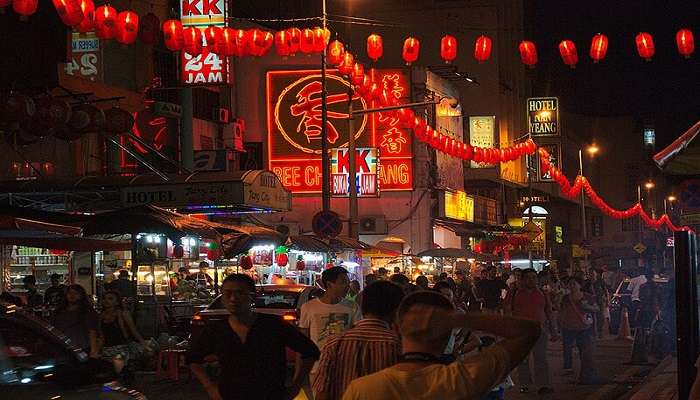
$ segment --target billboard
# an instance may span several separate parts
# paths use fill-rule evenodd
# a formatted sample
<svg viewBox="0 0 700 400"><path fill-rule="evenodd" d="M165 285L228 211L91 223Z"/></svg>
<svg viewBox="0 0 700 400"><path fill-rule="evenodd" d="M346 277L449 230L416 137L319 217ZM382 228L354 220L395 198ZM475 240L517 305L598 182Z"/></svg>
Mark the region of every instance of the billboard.
<svg viewBox="0 0 700 400"><path fill-rule="evenodd" d="M187 86L201 86L223 84L228 83L228 58L219 56L211 52L207 46L204 38L205 43L201 54L194 57L184 51L180 52L180 82ZM196 27L203 30L210 26L225 27L227 15L226 0L181 0L181 22L184 27Z"/></svg>
<svg viewBox="0 0 700 400"><path fill-rule="evenodd" d="M474 197L467 195L464 191L452 190L447 189L440 193L441 197L440 206L440 216L443 217L468 222L474 222L475 201Z"/></svg>
<svg viewBox="0 0 700 400"><path fill-rule="evenodd" d="M528 133L534 136L556 136L560 135L558 97L536 97L527 99L527 107Z"/></svg>
<svg viewBox="0 0 700 400"><path fill-rule="evenodd" d="M471 146L476 146L484 148L493 148L495 145L495 116L469 116L469 142ZM471 161L471 168L492 168L496 165L488 165Z"/></svg>
<svg viewBox="0 0 700 400"><path fill-rule="evenodd" d="M356 185L358 197L379 197L379 156L377 148L357 148L355 159ZM350 162L349 158L350 154L349 149L345 148L335 148L331 150L331 195L338 197L348 197L350 188L349 174Z"/></svg>
<svg viewBox="0 0 700 400"><path fill-rule="evenodd" d="M295 193L321 193L321 83L319 70L268 71L266 79L266 101L268 125L268 155L269 169L276 173L286 188ZM356 118L353 133L357 148L376 148L381 156L381 163L378 167L379 175L379 185L382 191L411 190L413 185L412 138L410 130L400 128L398 120L383 113L372 113ZM327 137L329 148L343 149L348 147L348 109L350 84L333 69L327 72L327 102L328 106ZM402 70L373 70L374 79L382 83L382 87L402 101L409 96L409 80ZM379 106L368 103L359 96L353 96L353 109L358 110Z"/></svg>

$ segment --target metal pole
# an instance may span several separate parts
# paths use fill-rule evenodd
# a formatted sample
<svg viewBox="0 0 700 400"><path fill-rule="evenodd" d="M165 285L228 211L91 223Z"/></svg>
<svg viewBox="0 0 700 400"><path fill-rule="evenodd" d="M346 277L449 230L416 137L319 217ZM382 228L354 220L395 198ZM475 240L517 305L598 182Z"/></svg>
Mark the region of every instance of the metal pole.
<svg viewBox="0 0 700 400"><path fill-rule="evenodd" d="M322 116L321 127L321 139L322 143L321 147L322 155L322 209L326 211L330 210L330 184L330 178L327 136L327 97L326 74L326 49L325 46L321 56L321 77L322 83L321 98L322 102L321 107ZM322 25L325 31L327 27L327 21L326 0L322 0Z"/></svg>
<svg viewBox="0 0 700 400"><path fill-rule="evenodd" d="M587 229L585 209L585 195L582 189L580 193L581 211L582 225L583 239L586 240L587 238ZM583 169L582 154L582 150L579 149L578 156L579 154L579 160L580 174L582 178L584 175ZM587 259L587 254L583 253L586 257Z"/></svg>
<svg viewBox="0 0 700 400"><path fill-rule="evenodd" d="M637 189L638 199L638 203L643 212L643 208L644 209L642 204L641 193L641 187L639 184ZM638 226L638 237L639 243L642 243L642 236L641 221L639 221ZM641 259L641 255L640 253L640 257Z"/></svg>
<svg viewBox="0 0 700 400"><path fill-rule="evenodd" d="M528 182L528 188L529 192L527 205L529 224L532 224L533 220L533 211L532 207L533 199L532 176L532 170L531 166L532 156L528 155L526 158L526 162ZM528 250L529 268L534 269L533 263L532 250L532 244L529 245Z"/></svg>
<svg viewBox="0 0 700 400"><path fill-rule="evenodd" d="M349 134L348 150L349 152L349 233L350 238L359 239L358 224L358 209L356 163L356 149L355 144L353 106L353 96L352 89L350 89L348 102L349 108L348 130Z"/></svg>

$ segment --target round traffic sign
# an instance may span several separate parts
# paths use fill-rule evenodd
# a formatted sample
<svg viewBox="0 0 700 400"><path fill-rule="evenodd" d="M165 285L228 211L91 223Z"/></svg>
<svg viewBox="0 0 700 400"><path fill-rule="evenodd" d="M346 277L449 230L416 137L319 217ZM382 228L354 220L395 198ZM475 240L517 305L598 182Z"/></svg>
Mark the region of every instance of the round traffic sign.
<svg viewBox="0 0 700 400"><path fill-rule="evenodd" d="M327 210L329 211L321 211L314 215L312 222L312 228L314 233L322 237L334 238L340 234L342 230L342 222L339 215L333 211Z"/></svg>

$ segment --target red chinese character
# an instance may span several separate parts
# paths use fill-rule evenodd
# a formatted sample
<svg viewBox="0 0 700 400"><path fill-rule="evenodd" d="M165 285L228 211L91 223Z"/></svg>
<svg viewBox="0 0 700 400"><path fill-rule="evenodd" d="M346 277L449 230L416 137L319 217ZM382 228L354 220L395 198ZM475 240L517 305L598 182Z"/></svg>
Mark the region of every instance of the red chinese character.
<svg viewBox="0 0 700 400"><path fill-rule="evenodd" d="M313 81L302 88L297 94L297 103L290 107L291 114L296 117L302 115L304 116L297 126L297 133L301 132L303 123L304 127L303 133L306 137L308 142L321 139L321 125L322 121L321 100L321 81ZM338 131L330 121L330 119L346 119L349 114L328 110L326 126L328 142L334 144L339 137ZM348 101L348 93L328 95L326 102L328 106L334 104Z"/></svg>
<svg viewBox="0 0 700 400"><path fill-rule="evenodd" d="M383 148L389 153L394 154L402 152L402 145L408 143L402 131L396 128L390 128L382 137L383 139L380 145Z"/></svg>
<svg viewBox="0 0 700 400"><path fill-rule="evenodd" d="M405 89L401 85L399 81L401 76L398 74L391 74L389 75L384 75L382 78L383 88L388 91L389 91L398 99L402 97Z"/></svg>

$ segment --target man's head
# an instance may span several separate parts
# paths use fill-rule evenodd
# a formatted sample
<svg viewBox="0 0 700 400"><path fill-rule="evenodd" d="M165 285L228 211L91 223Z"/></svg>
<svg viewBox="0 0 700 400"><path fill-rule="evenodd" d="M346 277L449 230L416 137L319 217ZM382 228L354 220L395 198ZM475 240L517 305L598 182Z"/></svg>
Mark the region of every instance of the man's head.
<svg viewBox="0 0 700 400"><path fill-rule="evenodd" d="M28 275L24 277L22 281L23 281L24 288L28 290L35 290L36 288L36 278L32 275Z"/></svg>
<svg viewBox="0 0 700 400"><path fill-rule="evenodd" d="M452 303L444 296L434 291L419 291L405 297L398 309L399 328L402 338L404 350L428 352L438 355L442 353L450 337L451 327L446 322L447 317L454 309Z"/></svg>
<svg viewBox="0 0 700 400"><path fill-rule="evenodd" d="M401 272L401 271L399 267L394 267L393 269L393 273L396 274L402 273Z"/></svg>
<svg viewBox="0 0 700 400"><path fill-rule="evenodd" d="M54 273L50 276L50 281L52 286L57 286L61 283L62 279L62 277L60 274Z"/></svg>
<svg viewBox="0 0 700 400"><path fill-rule="evenodd" d="M427 277L423 275L419 275L416 279L415 282L417 286L421 289L426 290L429 288L429 281Z"/></svg>
<svg viewBox="0 0 700 400"><path fill-rule="evenodd" d="M199 271L205 273L206 273L208 268L209 268L209 264L205 261L201 261L199 264Z"/></svg>
<svg viewBox="0 0 700 400"><path fill-rule="evenodd" d="M441 294L447 298L452 302L454 301L454 293L449 283L445 281L439 281L441 282L437 282L432 289Z"/></svg>
<svg viewBox="0 0 700 400"><path fill-rule="evenodd" d="M129 273L127 270L121 269L123 270L119 270L118 277L120 279L129 279Z"/></svg>
<svg viewBox="0 0 700 400"><path fill-rule="evenodd" d="M402 274L393 274L389 279L389 281L394 283L398 285L403 289L405 293L407 293L412 289L409 278L406 275Z"/></svg>
<svg viewBox="0 0 700 400"><path fill-rule="evenodd" d="M361 311L364 317L371 317L378 318L390 323L393 322L396 316L396 312L404 296L404 292L402 288L395 284L387 281L377 281L366 287L363 292L362 297Z"/></svg>
<svg viewBox="0 0 700 400"><path fill-rule="evenodd" d="M386 268L382 267L381 266L378 270L379 279L386 279L388 275L388 271Z"/></svg>
<svg viewBox="0 0 700 400"><path fill-rule="evenodd" d="M529 289L531 290L537 288L537 272L533 269L529 268L523 270L520 275L519 286L524 289Z"/></svg>
<svg viewBox="0 0 700 400"><path fill-rule="evenodd" d="M496 279L496 268L492 266L489 266L486 270L486 275L487 279L492 280Z"/></svg>
<svg viewBox="0 0 700 400"><path fill-rule="evenodd" d="M255 282L250 276L243 274L232 274L225 278L222 285L222 303L229 312L234 315L242 315L250 312L255 292Z"/></svg>
<svg viewBox="0 0 700 400"><path fill-rule="evenodd" d="M369 274L368 274L364 277L365 285L368 286L377 281L378 280L376 275L372 273L371 273Z"/></svg>
<svg viewBox="0 0 700 400"><path fill-rule="evenodd" d="M324 288L329 295L336 298L340 298L345 297L349 289L349 283L348 272L345 268L337 266L339 267L332 267L323 271L321 277Z"/></svg>

